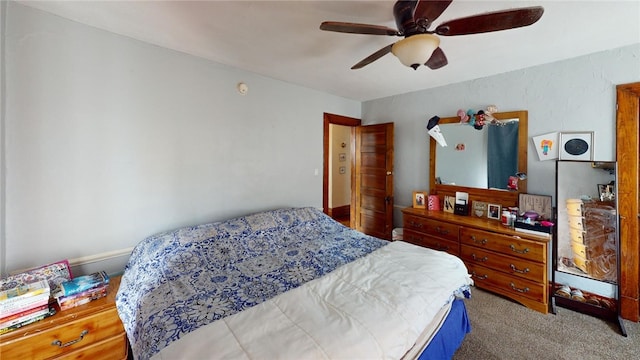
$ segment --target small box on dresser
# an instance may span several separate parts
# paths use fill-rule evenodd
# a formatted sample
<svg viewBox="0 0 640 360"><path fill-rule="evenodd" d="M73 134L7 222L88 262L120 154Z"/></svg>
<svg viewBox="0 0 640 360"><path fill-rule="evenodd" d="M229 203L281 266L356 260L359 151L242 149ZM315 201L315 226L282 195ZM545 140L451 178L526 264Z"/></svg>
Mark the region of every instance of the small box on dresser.
<svg viewBox="0 0 640 360"><path fill-rule="evenodd" d="M460 257L465 263L474 280L475 286L507 297L539 312L549 313L548 247L551 237L520 232L502 225L499 221L483 218L456 215L445 212L406 208L403 213L404 240L418 245L444 251Z"/></svg>
<svg viewBox="0 0 640 360"><path fill-rule="evenodd" d="M121 278L115 276L110 282L107 296L80 306L64 311L59 311L54 315L41 321L26 326L0 336L0 359L93 359L110 359L118 360L127 359L128 347L126 335L115 306L115 297L118 290Z"/></svg>

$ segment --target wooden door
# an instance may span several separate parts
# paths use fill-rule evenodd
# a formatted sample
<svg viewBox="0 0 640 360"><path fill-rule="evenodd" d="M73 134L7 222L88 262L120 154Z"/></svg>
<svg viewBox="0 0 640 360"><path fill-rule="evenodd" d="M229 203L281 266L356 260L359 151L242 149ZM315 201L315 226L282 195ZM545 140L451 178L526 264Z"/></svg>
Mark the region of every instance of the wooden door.
<svg viewBox="0 0 640 360"><path fill-rule="evenodd" d="M354 228L364 233L380 238L391 240L393 224L393 188L394 128L393 123L379 124L355 127L355 170L352 175L355 188L352 194L351 220Z"/></svg>
<svg viewBox="0 0 640 360"><path fill-rule="evenodd" d="M640 83L617 85L617 127L616 148L618 167L618 176L617 183L620 230L619 234L621 259L620 272L620 313L623 318L638 322L640 317L640 193Z"/></svg>

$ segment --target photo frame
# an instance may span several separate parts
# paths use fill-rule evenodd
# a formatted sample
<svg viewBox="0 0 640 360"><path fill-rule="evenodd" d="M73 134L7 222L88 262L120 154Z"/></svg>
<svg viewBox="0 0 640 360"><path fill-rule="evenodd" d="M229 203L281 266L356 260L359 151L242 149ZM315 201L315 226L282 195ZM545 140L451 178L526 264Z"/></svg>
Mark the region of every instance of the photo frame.
<svg viewBox="0 0 640 360"><path fill-rule="evenodd" d="M456 197L452 196L445 195L443 203L443 211L446 212L450 213L454 213L455 207L455 198Z"/></svg>
<svg viewBox="0 0 640 360"><path fill-rule="evenodd" d="M593 160L593 153L594 131L586 131L584 132L560 132L559 160L565 160L589 161Z"/></svg>
<svg viewBox="0 0 640 360"><path fill-rule="evenodd" d="M488 204L489 203L478 201L473 201L472 204L473 208L472 211L472 215L475 217L484 218L487 216Z"/></svg>
<svg viewBox="0 0 640 360"><path fill-rule="evenodd" d="M615 185L613 184L597 184L598 190L598 194L600 201L614 201L615 199Z"/></svg>
<svg viewBox="0 0 640 360"><path fill-rule="evenodd" d="M489 203L487 207L487 218L491 219L500 220L501 214L501 205L495 204L491 204Z"/></svg>
<svg viewBox="0 0 640 360"><path fill-rule="evenodd" d="M541 161L558 159L558 132L550 132L552 133L541 134L543 135L534 136L531 138L534 146L537 152L539 160Z"/></svg>
<svg viewBox="0 0 640 360"><path fill-rule="evenodd" d="M518 199L518 208L521 212L534 211L539 215L539 219L547 220L551 220L553 216L552 196L546 195L539 195L523 193L520 193Z"/></svg>
<svg viewBox="0 0 640 360"><path fill-rule="evenodd" d="M413 208L426 209L427 195L425 191L413 191Z"/></svg>

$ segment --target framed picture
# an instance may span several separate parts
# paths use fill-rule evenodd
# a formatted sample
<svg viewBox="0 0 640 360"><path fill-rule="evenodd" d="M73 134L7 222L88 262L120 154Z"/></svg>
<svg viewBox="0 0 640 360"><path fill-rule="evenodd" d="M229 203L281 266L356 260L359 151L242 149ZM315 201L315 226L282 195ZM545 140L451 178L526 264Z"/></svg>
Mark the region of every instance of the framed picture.
<svg viewBox="0 0 640 360"><path fill-rule="evenodd" d="M611 201L615 200L615 185L611 184L599 184L597 185L598 189L598 193L600 201Z"/></svg>
<svg viewBox="0 0 640 360"><path fill-rule="evenodd" d="M426 207L426 199L427 195L425 191L414 191L413 194L413 208L418 208L425 209Z"/></svg>
<svg viewBox="0 0 640 360"><path fill-rule="evenodd" d="M539 220L551 220L553 213L552 200L552 196L544 195L536 195L532 194L520 193L518 200L518 207L521 212L534 211L539 215Z"/></svg>
<svg viewBox="0 0 640 360"><path fill-rule="evenodd" d="M473 201L472 203L473 207L472 214L473 216L483 218L487 216L488 203L479 201Z"/></svg>
<svg viewBox="0 0 640 360"><path fill-rule="evenodd" d="M586 132L561 132L560 137L559 160L584 160L588 161L593 160L593 145L594 131L588 131Z"/></svg>
<svg viewBox="0 0 640 360"><path fill-rule="evenodd" d="M446 212L450 213L454 213L455 206L455 198L456 197L452 196L445 195L443 203L443 210Z"/></svg>
<svg viewBox="0 0 640 360"><path fill-rule="evenodd" d="M501 212L501 205L495 204L488 204L487 211L487 216L488 218L493 219L500 220Z"/></svg>
<svg viewBox="0 0 640 360"><path fill-rule="evenodd" d="M532 137L532 141L535 148L537 152L539 160L541 161L558 159L558 132L553 132Z"/></svg>

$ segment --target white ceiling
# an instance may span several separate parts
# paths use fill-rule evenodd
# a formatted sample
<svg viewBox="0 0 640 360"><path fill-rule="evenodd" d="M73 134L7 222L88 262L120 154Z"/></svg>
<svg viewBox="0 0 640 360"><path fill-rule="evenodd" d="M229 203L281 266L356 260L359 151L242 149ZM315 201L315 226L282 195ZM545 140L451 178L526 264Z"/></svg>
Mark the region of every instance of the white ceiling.
<svg viewBox="0 0 640 360"><path fill-rule="evenodd" d="M632 44L640 43L640 1L503 1L455 0L435 22L431 29L444 21L485 12L527 6L542 5L546 10L540 21L528 27L492 33L441 38L441 45L450 63L437 71L422 67L416 71L404 66L391 53L359 70L350 70L351 66L381 48L401 38L397 37L335 33L318 30L320 23L325 20L373 24L396 28L392 13L394 1L86 1L18 1L23 4L108 31L215 61L262 75L360 101L369 100L478 78Z"/></svg>

